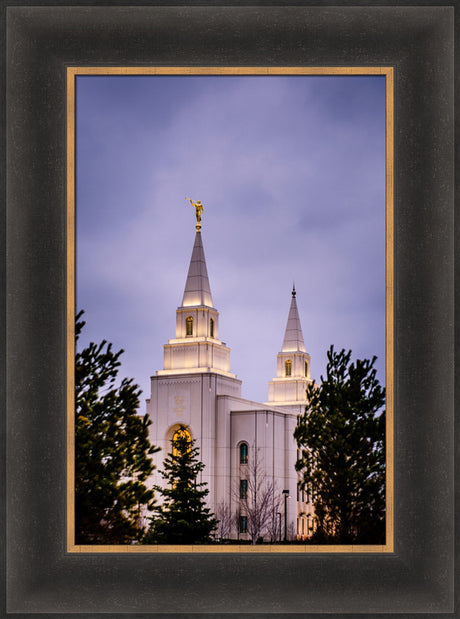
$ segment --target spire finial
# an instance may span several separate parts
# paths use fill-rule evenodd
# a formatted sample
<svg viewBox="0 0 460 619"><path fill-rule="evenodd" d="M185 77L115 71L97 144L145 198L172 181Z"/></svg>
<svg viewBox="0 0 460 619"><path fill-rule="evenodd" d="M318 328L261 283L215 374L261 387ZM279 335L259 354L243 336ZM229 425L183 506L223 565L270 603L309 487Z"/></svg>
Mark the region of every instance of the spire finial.
<svg viewBox="0 0 460 619"><path fill-rule="evenodd" d="M305 352L305 348L296 299L295 283L293 283L292 294L287 324L281 352L297 351Z"/></svg>
<svg viewBox="0 0 460 619"><path fill-rule="evenodd" d="M196 229L198 233L201 229L201 213L204 209L204 208L200 200L199 200L195 203L189 198L186 197L185 199L190 201L191 205L195 207L196 211L196 218L197 220Z"/></svg>

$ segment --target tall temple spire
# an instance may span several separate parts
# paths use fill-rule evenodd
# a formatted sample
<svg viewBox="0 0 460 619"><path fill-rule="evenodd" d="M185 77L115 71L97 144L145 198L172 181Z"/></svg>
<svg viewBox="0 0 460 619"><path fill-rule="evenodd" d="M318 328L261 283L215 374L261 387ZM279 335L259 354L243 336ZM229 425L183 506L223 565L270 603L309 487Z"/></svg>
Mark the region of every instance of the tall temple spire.
<svg viewBox="0 0 460 619"><path fill-rule="evenodd" d="M300 321L296 300L296 296L295 285L293 285L292 296L287 323L284 339L281 351L284 352L297 351L306 352Z"/></svg>
<svg viewBox="0 0 460 619"><path fill-rule="evenodd" d="M219 313L213 304L200 228L202 205L191 201L196 210L197 221L195 239L190 262L181 306L176 309L176 338L168 340L168 344L164 345L164 360L163 369L157 371L157 376L165 376L181 374L189 374L216 373L225 377L235 379L236 375L230 372L230 350L219 338ZM239 394L240 384L238 380L237 390Z"/></svg>
<svg viewBox="0 0 460 619"><path fill-rule="evenodd" d="M203 245L200 231L196 231L195 239L182 302L182 307L202 306L213 307L213 303L209 283L205 257Z"/></svg>

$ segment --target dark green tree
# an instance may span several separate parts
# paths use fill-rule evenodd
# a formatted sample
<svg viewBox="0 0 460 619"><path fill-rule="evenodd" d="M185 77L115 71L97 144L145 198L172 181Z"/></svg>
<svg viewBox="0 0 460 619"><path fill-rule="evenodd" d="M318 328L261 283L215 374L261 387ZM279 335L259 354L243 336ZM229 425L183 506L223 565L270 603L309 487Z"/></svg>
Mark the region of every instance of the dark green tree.
<svg viewBox="0 0 460 619"><path fill-rule="evenodd" d="M162 505L155 508L156 515L151 518L151 528L145 539L146 543L177 544L197 544L211 541L211 534L216 529L217 521L206 504L205 498L209 493L206 482L198 482L198 477L205 465L198 460L198 449L185 426L180 426L174 435L171 443L172 449L165 459L163 464L164 470L159 472L168 484L163 488L156 486L155 490L161 493L164 501Z"/></svg>
<svg viewBox="0 0 460 619"><path fill-rule="evenodd" d="M307 388L307 404L304 414L299 416L294 434L301 454L295 466L302 475L300 486L308 491L313 501L317 528L313 539L317 542L347 544L351 543L372 544L385 544L385 416L385 390L379 384L374 366L375 359L350 362L352 351L336 353L332 345L327 354L328 358L326 377L319 385L312 383Z"/></svg>
<svg viewBox="0 0 460 619"><path fill-rule="evenodd" d="M145 529L142 525L142 519L145 509L153 509L154 494L153 489L148 489L144 483L154 468L150 455L159 450L150 444L148 435L149 417L137 415L140 391L131 379L123 379L117 387L115 382L120 364L119 358L124 351L112 352L112 345L104 340L99 345L92 343L76 354L75 373L75 544L123 544L141 540ZM83 311L76 316L76 342L85 323L81 319Z"/></svg>

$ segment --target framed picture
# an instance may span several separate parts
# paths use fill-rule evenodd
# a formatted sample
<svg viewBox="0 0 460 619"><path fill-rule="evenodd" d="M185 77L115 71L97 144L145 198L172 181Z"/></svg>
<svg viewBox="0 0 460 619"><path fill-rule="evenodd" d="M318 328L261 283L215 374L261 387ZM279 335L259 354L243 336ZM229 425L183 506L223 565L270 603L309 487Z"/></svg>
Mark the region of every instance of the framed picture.
<svg viewBox="0 0 460 619"><path fill-rule="evenodd" d="M138 408L150 418L149 441L161 450L152 456L156 467L144 483L146 487L161 486L164 460L170 450L170 429L185 423L204 467L199 476L209 509L222 523L204 544L192 534L162 534L163 543L155 543L150 513L136 504L137 539L125 542L118 515L98 514L85 497L97 492L91 470L101 470L99 459L110 453L109 434L100 434L101 417L94 401L86 402L87 374L74 391L75 349L73 330L69 327L68 398L68 549L75 551L136 551L214 552L221 538L220 552L393 552L393 68L216 67L69 67L68 72L68 228L77 232L69 241L68 280L69 317L85 307L85 327L79 334L79 350L104 338L124 349L121 371L135 377L148 401ZM345 533L321 544L312 498L296 487L296 443L285 439L305 410L307 385L325 374L329 342L340 343L359 358L375 358L377 376L386 384L386 423L377 420L383 407L371 415L379 438L370 431L374 454L381 443L374 502L381 506L369 516L369 534ZM100 452L89 460L77 446L78 439L89 448L88 433ZM241 439L252 454L242 467L236 452ZM206 207L181 195L200 190ZM185 296L178 309L179 289L186 277ZM188 250L193 238L194 248L187 276ZM167 327L175 316L176 328L167 334ZM180 328L187 316L191 333ZM100 518L118 529L108 526L101 532ZM242 482L248 496L237 496ZM354 476L363 457L356 456ZM361 470L363 488L368 471ZM280 344L286 328L291 334Z"/></svg>
<svg viewBox="0 0 460 619"><path fill-rule="evenodd" d="M310 7L190 7L185 5L156 7L7 7L7 120L6 335L7 472L6 497L7 613L242 614L392 613L451 612L453 605L453 283L453 7ZM129 73L129 67L161 67L192 67L323 67L370 71L383 66L394 84L394 177L394 217L391 264L394 258L394 319L386 353L394 356L394 543L389 552L307 552L208 553L195 548L192 553L122 552L116 546L107 552L68 552L67 402L71 392L67 372L69 333L73 336L67 282L74 266L74 253L68 251L72 220L67 220L68 172L72 151L66 149L69 114L68 75L83 67Z"/></svg>

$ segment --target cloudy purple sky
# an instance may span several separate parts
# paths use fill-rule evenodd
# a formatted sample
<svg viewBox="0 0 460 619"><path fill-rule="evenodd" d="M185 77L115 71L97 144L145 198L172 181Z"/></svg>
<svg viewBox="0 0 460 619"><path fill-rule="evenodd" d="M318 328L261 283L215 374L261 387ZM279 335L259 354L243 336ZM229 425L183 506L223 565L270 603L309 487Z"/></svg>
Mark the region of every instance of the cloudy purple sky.
<svg viewBox="0 0 460 619"><path fill-rule="evenodd" d="M276 373L276 355L281 348L291 297L292 282L296 284L298 305L306 348L312 358L312 377L318 379L325 370L328 347L352 349L355 358L378 356L378 377L385 383L385 77L241 76L81 76L77 78L77 309L85 309L86 326L80 343L105 339L124 350L120 375L133 377L143 390L142 401L150 394L149 377L163 365L163 344L175 336L175 311L181 302L195 234L195 213L185 196L204 203L202 234L214 304L220 313L220 338L231 347L231 369L243 382L243 397L262 402L268 398L267 384Z"/></svg>

